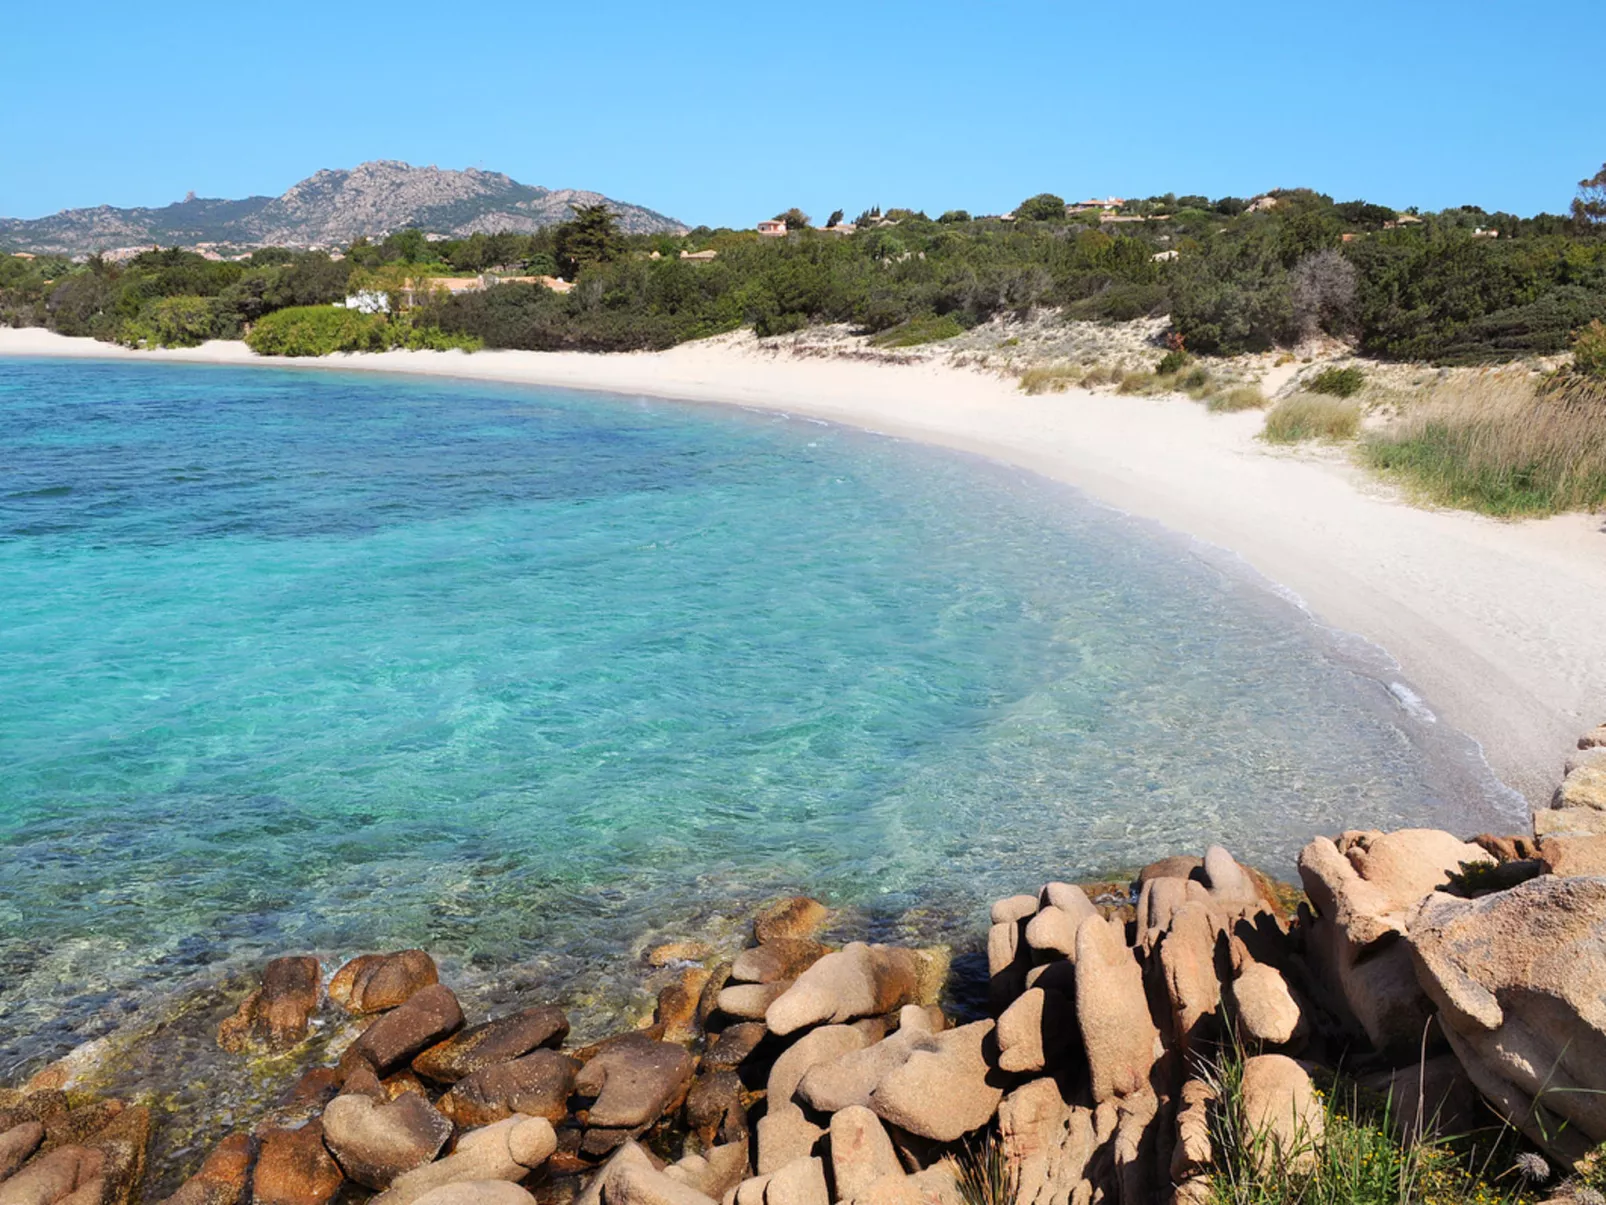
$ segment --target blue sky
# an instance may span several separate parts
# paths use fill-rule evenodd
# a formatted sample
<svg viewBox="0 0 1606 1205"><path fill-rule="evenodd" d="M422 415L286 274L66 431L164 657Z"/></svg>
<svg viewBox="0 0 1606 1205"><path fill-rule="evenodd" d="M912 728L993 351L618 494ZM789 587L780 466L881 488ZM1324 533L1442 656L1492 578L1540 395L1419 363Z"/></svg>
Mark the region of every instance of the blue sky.
<svg viewBox="0 0 1606 1205"><path fill-rule="evenodd" d="M1598 95L1606 3L1590 0L1530 15L1515 5L1419 0L1390 4L1054 4L864 3L833 8L800 5L495 2L348 4L97 3L12 5L0 54L0 216L37 217L68 206L169 204L191 189L204 196L276 194L313 171L378 158L503 171L526 183L595 189L696 223L744 225L796 204L815 216L872 205L1001 212L1032 193L1149 195L1168 191L1247 195L1278 186L1311 186L1344 199L1433 208L1468 203L1523 213L1566 210L1578 181L1606 161L1606 124Z"/></svg>

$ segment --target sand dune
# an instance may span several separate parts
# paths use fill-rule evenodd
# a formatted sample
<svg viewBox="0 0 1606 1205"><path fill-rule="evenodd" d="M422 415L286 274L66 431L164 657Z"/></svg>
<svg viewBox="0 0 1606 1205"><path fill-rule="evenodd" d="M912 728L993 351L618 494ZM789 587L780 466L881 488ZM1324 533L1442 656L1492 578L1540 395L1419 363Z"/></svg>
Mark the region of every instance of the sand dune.
<svg viewBox="0 0 1606 1205"><path fill-rule="evenodd" d="M728 336L654 353L615 355L518 352L445 353L395 352L307 361L263 361L236 342L185 350L137 352L35 330L0 330L0 355L86 356L220 363L297 364L336 369L434 374L733 404L816 417L980 454L1074 485L1102 501L1234 552L1267 578L1297 593L1320 621L1370 639L1398 659L1402 687L1419 694L1438 717L1480 740L1495 771L1533 803L1547 801L1577 732L1606 719L1606 518L1578 515L1515 523L1409 506L1334 453L1277 451L1258 442L1259 413L1210 415L1197 403L1079 391L1029 398L998 377L937 365L895 366L843 360L797 358L760 347L750 335Z"/></svg>

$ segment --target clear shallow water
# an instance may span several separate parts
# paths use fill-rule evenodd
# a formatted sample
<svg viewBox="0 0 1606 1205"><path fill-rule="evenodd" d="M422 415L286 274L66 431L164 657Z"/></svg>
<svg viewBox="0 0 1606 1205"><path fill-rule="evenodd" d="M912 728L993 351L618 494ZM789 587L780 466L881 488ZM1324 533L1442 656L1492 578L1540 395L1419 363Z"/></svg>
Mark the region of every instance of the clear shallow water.
<svg viewBox="0 0 1606 1205"><path fill-rule="evenodd" d="M672 403L445 382L187 366L0 361L0 1078L109 1028L153 990L296 948L336 954L418 944L491 981L513 965L554 992L634 953L647 933L687 933L781 890L818 892L889 933L975 926L987 899L1055 877L1092 876L1216 841L1285 875L1307 836L1344 827L1430 823L1476 829L1507 805L1467 741L1401 706L1378 655L1335 639L1222 559L1034 478L972 460L833 427Z"/></svg>

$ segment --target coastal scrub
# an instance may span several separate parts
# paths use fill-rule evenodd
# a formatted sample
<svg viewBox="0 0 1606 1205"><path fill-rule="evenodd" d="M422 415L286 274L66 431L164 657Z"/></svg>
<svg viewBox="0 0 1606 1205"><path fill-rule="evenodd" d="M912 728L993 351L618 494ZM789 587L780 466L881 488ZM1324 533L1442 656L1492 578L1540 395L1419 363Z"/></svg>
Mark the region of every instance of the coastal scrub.
<svg viewBox="0 0 1606 1205"><path fill-rule="evenodd" d="M1361 409L1358 404L1329 396L1303 393L1291 396L1274 407L1267 416L1264 437L1268 442L1290 444L1316 440L1339 442L1354 438L1360 427Z"/></svg>

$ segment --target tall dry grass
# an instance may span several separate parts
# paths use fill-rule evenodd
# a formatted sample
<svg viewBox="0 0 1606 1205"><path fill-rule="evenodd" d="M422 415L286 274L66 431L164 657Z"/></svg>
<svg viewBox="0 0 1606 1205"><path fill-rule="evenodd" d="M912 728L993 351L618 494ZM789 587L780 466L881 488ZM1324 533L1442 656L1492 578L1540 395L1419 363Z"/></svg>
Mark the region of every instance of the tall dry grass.
<svg viewBox="0 0 1606 1205"><path fill-rule="evenodd" d="M1278 403L1267 416L1263 436L1268 442L1289 444L1313 440L1335 442L1353 439L1359 430L1362 412L1360 404L1330 396L1299 392Z"/></svg>
<svg viewBox="0 0 1606 1205"><path fill-rule="evenodd" d="M1389 428L1370 436L1363 445L1363 457L1374 467L1436 503L1506 517L1539 516L1606 507L1606 384L1575 376L1547 382L1524 372L1507 370L1454 379L1431 387L1407 404L1401 417Z"/></svg>

